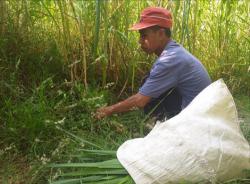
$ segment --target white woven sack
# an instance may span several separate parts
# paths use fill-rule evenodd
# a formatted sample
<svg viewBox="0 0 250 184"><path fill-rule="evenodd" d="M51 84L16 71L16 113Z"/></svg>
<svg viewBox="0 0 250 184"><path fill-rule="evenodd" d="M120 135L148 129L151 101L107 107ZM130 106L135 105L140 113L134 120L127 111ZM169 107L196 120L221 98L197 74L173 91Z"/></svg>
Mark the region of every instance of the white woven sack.
<svg viewBox="0 0 250 184"><path fill-rule="evenodd" d="M242 177L244 169L250 169L250 150L248 142L245 139L240 129L235 104L229 91L222 79L213 83L205 89L178 115L162 123L157 123L151 132L145 138L139 138L127 141L119 147L117 154L117 158L133 178L136 184L157 184L178 183L182 181L199 182L205 183L206 181L213 183L217 181L224 181L238 177Z"/></svg>

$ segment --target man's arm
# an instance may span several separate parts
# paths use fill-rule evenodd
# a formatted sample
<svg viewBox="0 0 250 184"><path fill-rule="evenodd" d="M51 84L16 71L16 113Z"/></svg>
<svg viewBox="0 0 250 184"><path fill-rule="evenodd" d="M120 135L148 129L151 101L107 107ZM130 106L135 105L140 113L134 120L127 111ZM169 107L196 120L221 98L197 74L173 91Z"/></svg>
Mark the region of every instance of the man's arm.
<svg viewBox="0 0 250 184"><path fill-rule="evenodd" d="M118 103L110 106L104 107L98 109L95 115L97 119L101 119L112 114L121 112L125 112L131 110L136 107L141 108L143 108L151 99L151 97L142 95L143 94L138 93L130 97L125 100Z"/></svg>

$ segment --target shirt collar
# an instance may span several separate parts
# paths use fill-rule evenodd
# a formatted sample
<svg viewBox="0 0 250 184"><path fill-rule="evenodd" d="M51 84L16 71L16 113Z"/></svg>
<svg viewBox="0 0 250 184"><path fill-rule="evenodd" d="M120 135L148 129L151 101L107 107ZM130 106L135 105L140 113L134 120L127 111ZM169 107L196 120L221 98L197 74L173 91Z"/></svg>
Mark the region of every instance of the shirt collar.
<svg viewBox="0 0 250 184"><path fill-rule="evenodd" d="M170 40L166 45L163 51L160 56L160 57L164 55L170 47L176 44L176 42L174 40L170 39Z"/></svg>

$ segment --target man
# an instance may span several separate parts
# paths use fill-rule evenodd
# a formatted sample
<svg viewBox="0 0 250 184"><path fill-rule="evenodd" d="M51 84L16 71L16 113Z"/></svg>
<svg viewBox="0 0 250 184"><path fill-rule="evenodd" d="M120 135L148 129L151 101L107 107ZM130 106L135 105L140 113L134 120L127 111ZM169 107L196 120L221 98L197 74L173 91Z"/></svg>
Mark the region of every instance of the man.
<svg viewBox="0 0 250 184"><path fill-rule="evenodd" d="M165 117L169 118L177 114L189 104L198 93L211 83L208 73L198 59L197 59L181 46L171 39L172 16L170 12L163 8L155 7L149 7L144 9L140 17L140 22L134 25L130 30L138 30L140 34L140 38L139 42L143 51L149 54L155 54L158 56L148 76L140 88L138 93L116 104L98 109L95 116L99 119L115 113L125 112L135 108L135 107L144 108L145 112L149 113L157 111L156 115L160 114L160 119Z"/></svg>

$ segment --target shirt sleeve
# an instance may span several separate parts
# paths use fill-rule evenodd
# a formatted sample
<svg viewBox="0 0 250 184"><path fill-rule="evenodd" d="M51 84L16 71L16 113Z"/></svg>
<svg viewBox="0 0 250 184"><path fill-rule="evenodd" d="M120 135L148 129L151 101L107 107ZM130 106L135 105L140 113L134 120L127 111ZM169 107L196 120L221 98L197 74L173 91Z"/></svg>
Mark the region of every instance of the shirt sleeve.
<svg viewBox="0 0 250 184"><path fill-rule="evenodd" d="M151 98L156 98L171 88L177 86L178 77L179 73L179 67L177 61L176 63L172 56L163 56L165 57L160 57L156 62L152 69L151 68L150 74L146 81L143 85L139 90L139 93L143 95L153 97Z"/></svg>

